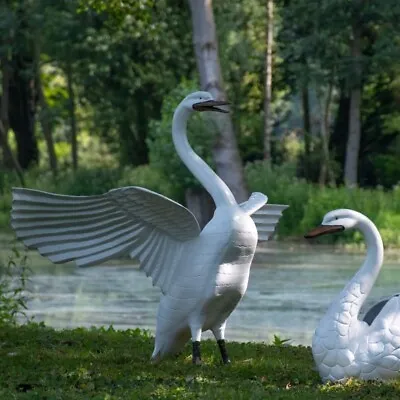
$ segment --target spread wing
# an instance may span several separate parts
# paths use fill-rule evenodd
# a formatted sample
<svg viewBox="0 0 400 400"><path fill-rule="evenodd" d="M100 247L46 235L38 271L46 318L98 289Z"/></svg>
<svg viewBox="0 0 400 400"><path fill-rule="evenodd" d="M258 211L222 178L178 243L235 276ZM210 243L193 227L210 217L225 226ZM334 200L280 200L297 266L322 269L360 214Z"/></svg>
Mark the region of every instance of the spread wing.
<svg viewBox="0 0 400 400"><path fill-rule="evenodd" d="M289 207L288 205L266 204L251 215L251 216L257 228L258 232L258 237L259 241L267 241L271 236L275 230L277 224L282 216L283 211Z"/></svg>
<svg viewBox="0 0 400 400"><path fill-rule="evenodd" d="M170 280L178 263L184 242L197 237L200 232L198 222L190 211L176 202L149 190L138 187L122 187L97 196L70 196L53 194L37 190L13 188L13 200L11 216L11 224L17 235L29 248L34 248L55 263L74 261L79 266L89 266L126 255L139 260L140 266L152 279L154 284L166 291Z"/></svg>

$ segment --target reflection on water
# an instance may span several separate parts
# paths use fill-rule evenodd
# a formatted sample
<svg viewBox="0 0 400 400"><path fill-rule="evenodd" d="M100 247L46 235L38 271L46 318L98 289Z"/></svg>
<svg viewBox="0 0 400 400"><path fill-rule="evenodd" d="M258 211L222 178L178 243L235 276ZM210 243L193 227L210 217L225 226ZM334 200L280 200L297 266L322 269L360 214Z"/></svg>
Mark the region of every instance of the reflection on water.
<svg viewBox="0 0 400 400"><path fill-rule="evenodd" d="M295 246L270 242L268 246L259 249L254 260L248 290L243 300L228 320L226 336L228 340L248 341L252 340L270 342L275 333L283 338L291 338L293 344L309 345L316 325L331 301L362 263L364 254L347 254L343 252L334 252L332 248L319 246ZM151 280L135 267L130 265L102 266L83 269L76 268L72 265L60 266L51 266L43 259L41 268L34 267L30 287L31 291L27 314L37 321L44 321L47 325L59 328L67 327L112 325L118 329L140 327L154 332L157 306L159 298L159 289L151 286ZM369 302L400 291L400 264L398 259L387 259L371 295ZM212 337L209 333L204 337Z"/></svg>

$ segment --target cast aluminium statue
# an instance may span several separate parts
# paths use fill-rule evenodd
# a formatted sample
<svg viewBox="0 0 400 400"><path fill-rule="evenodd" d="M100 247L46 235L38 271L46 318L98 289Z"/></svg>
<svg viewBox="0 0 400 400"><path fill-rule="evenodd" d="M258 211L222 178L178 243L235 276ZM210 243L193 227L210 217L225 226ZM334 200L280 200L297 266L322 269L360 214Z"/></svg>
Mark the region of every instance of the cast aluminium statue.
<svg viewBox="0 0 400 400"><path fill-rule="evenodd" d="M67 196L20 188L13 188L12 225L18 237L30 248L38 249L40 253L55 263L74 261L79 266L90 266L121 256L128 255L140 261L140 267L162 291L157 318L155 345L152 359L157 360L166 355L179 352L191 336L194 362L201 364L200 343L202 331L211 329L217 340L224 364L230 361L225 347L224 334L227 319L245 293L247 288L251 263L256 249L257 240L268 240L286 207L282 205L266 205L267 197L260 193L253 193L248 201L239 205L226 185L192 149L187 141L186 128L188 119L194 111L227 112L221 108L227 102L215 101L208 92L196 92L187 96L178 106L173 117L173 140L177 152L188 168L210 194L216 205L216 211L212 219L202 231L191 212L179 204L163 196L140 187L122 187L98 196Z"/></svg>
<svg viewBox="0 0 400 400"><path fill-rule="evenodd" d="M384 251L381 237L375 225L363 214L347 209L339 209L327 213L323 219L322 225L309 232L305 238L313 238L324 234L341 231L348 229L359 229L364 236L367 247L367 256L363 265L332 303L327 312L318 325L313 338L312 347L313 356L320 375L323 381L343 382L352 377L368 380L398 378L400 374L400 298L396 295L390 298L387 302L379 303L368 311L363 321L358 319L360 309L371 291L382 265Z"/></svg>

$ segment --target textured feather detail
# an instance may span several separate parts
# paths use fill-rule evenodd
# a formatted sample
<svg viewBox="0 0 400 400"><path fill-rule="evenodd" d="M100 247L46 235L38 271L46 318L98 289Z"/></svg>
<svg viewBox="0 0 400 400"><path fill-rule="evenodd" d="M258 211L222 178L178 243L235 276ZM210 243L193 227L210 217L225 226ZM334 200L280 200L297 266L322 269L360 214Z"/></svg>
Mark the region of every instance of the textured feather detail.
<svg viewBox="0 0 400 400"><path fill-rule="evenodd" d="M147 276L151 276L154 284L160 287L163 291L167 290L167 282L171 281L176 266L179 262L180 249L183 243L196 237L201 233L196 219L188 209L165 197L149 190L138 187L125 187L112 190L102 195L92 196L70 196L54 194L36 190L17 188L13 188L13 202L11 216L11 224L17 235L28 247L36 249L56 264L74 260L78 266L88 266L126 255L136 258Z"/></svg>
<svg viewBox="0 0 400 400"><path fill-rule="evenodd" d="M257 228L259 241L267 241L271 236L275 230L277 224L282 216L283 211L289 207L288 205L266 204L263 206L254 213L251 216Z"/></svg>
<svg viewBox="0 0 400 400"><path fill-rule="evenodd" d="M381 330L386 331L385 338L388 342L391 338L392 339L397 342L394 348L399 348L400 338L400 295L395 295L390 298L370 325L369 330L370 332L379 331Z"/></svg>

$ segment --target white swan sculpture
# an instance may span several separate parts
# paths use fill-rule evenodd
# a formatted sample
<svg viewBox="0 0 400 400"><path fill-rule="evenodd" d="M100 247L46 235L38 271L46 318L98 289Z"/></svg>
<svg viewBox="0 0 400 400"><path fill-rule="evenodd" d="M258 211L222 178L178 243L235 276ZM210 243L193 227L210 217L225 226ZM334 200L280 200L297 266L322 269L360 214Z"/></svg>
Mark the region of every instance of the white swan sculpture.
<svg viewBox="0 0 400 400"><path fill-rule="evenodd" d="M178 353L191 336L193 344L193 363L201 364L200 343L202 331L211 329L218 342L223 362L229 362L224 339L226 320L243 296L247 288L251 263L256 249L257 239L268 240L287 205L266 205L267 196L254 192L246 203L238 205L232 193L225 184L192 149L187 141L186 128L188 119L194 111L228 112L218 107L229 103L214 100L208 92L196 92L187 96L179 105L174 113L172 133L175 148L183 162L211 195L216 205L216 210L212 219L202 231L191 212L179 204L157 193L138 187L127 187L115 189L99 196L67 196L20 188L13 188L12 225L18 237L30 248L34 248L56 264L74 260L78 266L89 266L126 255L139 260L141 268L162 291L157 318L155 345L152 359L157 360L168 354Z"/></svg>
<svg viewBox="0 0 400 400"><path fill-rule="evenodd" d="M382 266L384 250L382 240L378 230L371 220L359 212L346 209L338 209L328 213L323 217L322 225L309 232L305 237L312 238L325 234L351 229L358 229L363 233L367 247L367 256L363 265L332 303L324 317L320 321L313 336L312 347L313 356L320 375L323 381L344 382L351 377L367 380L377 379L383 380L400 377L400 297L394 296L387 302L378 306L378 312L371 309L376 318L368 318L370 323L358 319L360 309L370 292Z"/></svg>

